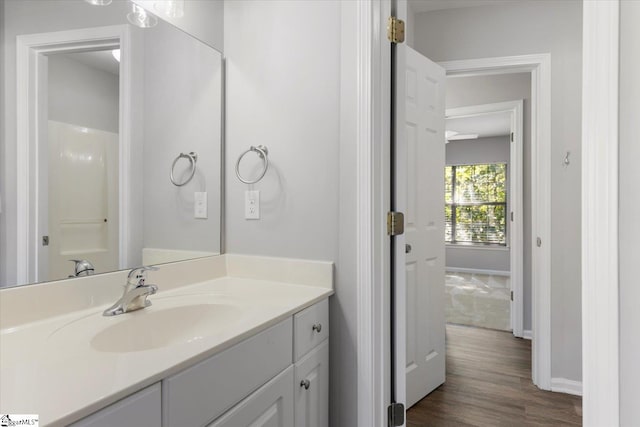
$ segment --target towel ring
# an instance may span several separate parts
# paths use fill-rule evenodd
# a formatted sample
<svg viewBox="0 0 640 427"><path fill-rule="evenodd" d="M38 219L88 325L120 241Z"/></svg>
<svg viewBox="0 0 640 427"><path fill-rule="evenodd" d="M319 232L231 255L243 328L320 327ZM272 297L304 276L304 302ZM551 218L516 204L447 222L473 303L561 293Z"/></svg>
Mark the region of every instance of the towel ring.
<svg viewBox="0 0 640 427"><path fill-rule="evenodd" d="M171 166L170 179L173 184L178 187L183 186L190 182L193 178L195 174L196 170L197 154L193 152L187 154L181 153L176 157ZM188 177L184 182L180 183L176 182L174 175L174 170L176 163L182 158L187 158L190 162L191 171Z"/></svg>
<svg viewBox="0 0 640 427"><path fill-rule="evenodd" d="M237 176L240 181L246 184L254 184L261 180L265 175L268 169L269 164L268 155L268 151L267 147L262 145L252 146L247 150L240 155L237 161L235 170ZM264 166L262 171L259 175L255 180L248 180L242 177L239 170L240 163L243 157L250 152L256 152L263 161Z"/></svg>

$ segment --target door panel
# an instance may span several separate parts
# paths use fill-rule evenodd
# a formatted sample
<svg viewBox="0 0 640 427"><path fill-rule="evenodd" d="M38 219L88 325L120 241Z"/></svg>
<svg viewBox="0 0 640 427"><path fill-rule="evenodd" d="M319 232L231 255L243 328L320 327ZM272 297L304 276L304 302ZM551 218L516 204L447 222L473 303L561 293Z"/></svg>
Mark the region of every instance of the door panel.
<svg viewBox="0 0 640 427"><path fill-rule="evenodd" d="M445 148L444 126L445 120L445 71L441 67L408 47L404 47L406 54L405 97L406 173L407 177L406 188L407 195L405 239L411 250L405 255L406 301L406 392L407 407L411 406L444 382L445 378L444 263L444 182Z"/></svg>

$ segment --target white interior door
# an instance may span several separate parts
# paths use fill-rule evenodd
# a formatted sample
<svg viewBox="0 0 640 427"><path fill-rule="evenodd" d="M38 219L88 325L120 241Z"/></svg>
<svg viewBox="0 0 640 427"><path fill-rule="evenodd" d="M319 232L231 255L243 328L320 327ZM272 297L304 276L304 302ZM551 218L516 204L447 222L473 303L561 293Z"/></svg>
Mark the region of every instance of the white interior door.
<svg viewBox="0 0 640 427"><path fill-rule="evenodd" d="M118 270L118 134L54 121L49 121L48 147L49 157L48 209L49 221L48 280L64 279L73 273L73 259L85 259L93 264L96 272Z"/></svg>
<svg viewBox="0 0 640 427"><path fill-rule="evenodd" d="M445 123L445 88L446 74L444 69L410 48L405 47L405 115L404 140L406 144L405 166L406 180L405 236L407 248L405 256L406 302L406 398L407 408L413 405L445 381L445 327L444 308L445 280L444 211ZM398 179L398 186L403 186L402 181Z"/></svg>

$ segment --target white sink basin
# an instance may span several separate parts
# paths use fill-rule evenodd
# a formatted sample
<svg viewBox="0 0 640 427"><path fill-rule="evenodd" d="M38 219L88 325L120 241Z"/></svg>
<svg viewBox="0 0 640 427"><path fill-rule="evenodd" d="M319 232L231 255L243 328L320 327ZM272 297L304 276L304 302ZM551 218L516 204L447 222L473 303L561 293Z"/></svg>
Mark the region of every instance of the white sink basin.
<svg viewBox="0 0 640 427"><path fill-rule="evenodd" d="M130 313L131 317L107 328L98 333L91 341L91 346L98 351L107 352L125 352L140 351L187 343L199 340L221 329L225 323L239 317L241 311L234 306L219 304L199 304L181 306L154 311L144 312L145 309Z"/></svg>
<svg viewBox="0 0 640 427"><path fill-rule="evenodd" d="M191 297L188 302L182 298L164 298L153 302L153 306L132 312L110 317L94 314L74 321L60 328L49 336L48 343L57 346L66 346L86 342L93 350L109 353L125 353L157 349L177 345L185 345L222 332L225 326L242 316L242 310L235 305L223 303L199 303Z"/></svg>

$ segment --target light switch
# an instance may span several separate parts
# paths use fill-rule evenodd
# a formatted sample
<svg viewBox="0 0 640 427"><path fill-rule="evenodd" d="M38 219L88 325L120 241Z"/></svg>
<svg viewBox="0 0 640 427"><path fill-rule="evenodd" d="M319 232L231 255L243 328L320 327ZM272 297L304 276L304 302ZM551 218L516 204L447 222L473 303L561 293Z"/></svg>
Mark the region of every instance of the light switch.
<svg viewBox="0 0 640 427"><path fill-rule="evenodd" d="M260 219L260 195L258 189L253 191L245 191L245 219Z"/></svg>
<svg viewBox="0 0 640 427"><path fill-rule="evenodd" d="M207 210L207 192L194 192L194 217L198 219L208 219Z"/></svg>

